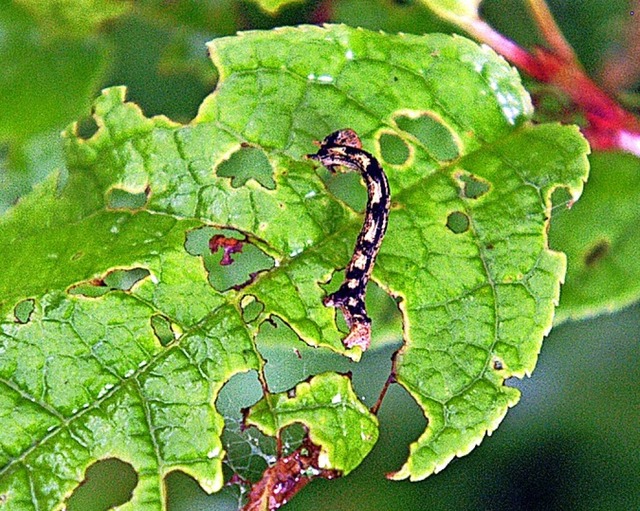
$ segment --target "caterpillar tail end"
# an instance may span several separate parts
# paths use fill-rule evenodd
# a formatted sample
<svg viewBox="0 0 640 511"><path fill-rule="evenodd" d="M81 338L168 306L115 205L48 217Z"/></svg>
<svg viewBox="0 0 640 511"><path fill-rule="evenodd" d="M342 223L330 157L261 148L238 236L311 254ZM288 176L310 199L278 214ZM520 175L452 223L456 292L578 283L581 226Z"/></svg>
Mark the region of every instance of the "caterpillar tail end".
<svg viewBox="0 0 640 511"><path fill-rule="evenodd" d="M371 343L371 325L367 322L357 322L352 325L349 333L343 341L343 345L347 348L352 349L350 348L360 347L363 352L367 350Z"/></svg>
<svg viewBox="0 0 640 511"><path fill-rule="evenodd" d="M364 310L364 304L357 300L356 305L349 305L349 299L341 295L339 291L329 295L323 300L324 305L328 307L334 307L340 309L350 330L348 334L342 341L344 346L349 349L360 347L363 352L367 350L371 343L371 321ZM358 310L357 305L361 305L363 310Z"/></svg>

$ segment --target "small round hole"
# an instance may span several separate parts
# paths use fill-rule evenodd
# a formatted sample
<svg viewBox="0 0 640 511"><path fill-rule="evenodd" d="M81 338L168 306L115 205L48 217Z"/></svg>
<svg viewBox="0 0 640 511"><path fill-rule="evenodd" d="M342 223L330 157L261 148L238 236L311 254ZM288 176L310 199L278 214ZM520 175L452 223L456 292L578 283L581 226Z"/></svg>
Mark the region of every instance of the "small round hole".
<svg viewBox="0 0 640 511"><path fill-rule="evenodd" d="M465 232L469 229L470 223L468 216L466 214L459 211L455 211L450 214L447 219L447 226L452 232L456 234L460 234Z"/></svg>
<svg viewBox="0 0 640 511"><path fill-rule="evenodd" d="M380 152L384 162L394 165L401 165L407 162L410 155L410 150L404 141L396 135L388 133L384 133L379 137Z"/></svg>
<svg viewBox="0 0 640 511"><path fill-rule="evenodd" d="M32 299L26 299L19 302L14 308L14 315L16 322L23 324L28 323L35 308L35 301Z"/></svg>
<svg viewBox="0 0 640 511"><path fill-rule="evenodd" d="M461 193L462 197L470 199L477 199L483 196L489 191L490 187L488 183L470 174L462 174L459 178L461 185Z"/></svg>
<svg viewBox="0 0 640 511"><path fill-rule="evenodd" d="M91 138L98 130L99 128L93 116L88 116L80 119L77 123L76 131L78 136L82 139L87 140Z"/></svg>

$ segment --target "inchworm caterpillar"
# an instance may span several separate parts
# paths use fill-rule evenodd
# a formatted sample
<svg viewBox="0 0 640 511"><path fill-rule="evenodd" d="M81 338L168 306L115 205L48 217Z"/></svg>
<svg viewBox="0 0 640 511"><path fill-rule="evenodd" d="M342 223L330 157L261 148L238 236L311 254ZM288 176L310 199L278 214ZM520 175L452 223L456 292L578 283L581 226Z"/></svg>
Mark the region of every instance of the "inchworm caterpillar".
<svg viewBox="0 0 640 511"><path fill-rule="evenodd" d="M365 299L366 286L370 277L375 260L387 228L390 203L390 194L388 180L378 161L369 153L363 150L360 139L352 129L345 129L331 133L319 145L319 152L306 157L321 162L330 172L336 172L340 166L357 171L363 176L368 192L368 197L363 227L358 236L353 255L346 269L345 280L339 289L325 298L324 305L339 308L343 314L350 331L343 343L348 349L359 345L364 351L369 347L371 338L371 321L366 312Z"/></svg>

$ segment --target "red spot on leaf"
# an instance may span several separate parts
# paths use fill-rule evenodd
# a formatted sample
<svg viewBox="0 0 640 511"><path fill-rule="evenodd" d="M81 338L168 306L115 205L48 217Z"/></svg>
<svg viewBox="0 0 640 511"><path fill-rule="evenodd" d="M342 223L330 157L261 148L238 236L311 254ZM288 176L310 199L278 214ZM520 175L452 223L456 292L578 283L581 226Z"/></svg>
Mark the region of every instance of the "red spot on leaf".
<svg viewBox="0 0 640 511"><path fill-rule="evenodd" d="M220 262L221 266L231 265L234 261L231 257L232 254L242 252L243 241L235 238L228 238L223 235L218 234L213 236L209 241L209 247L212 253L216 253L219 249L223 249L223 256Z"/></svg>

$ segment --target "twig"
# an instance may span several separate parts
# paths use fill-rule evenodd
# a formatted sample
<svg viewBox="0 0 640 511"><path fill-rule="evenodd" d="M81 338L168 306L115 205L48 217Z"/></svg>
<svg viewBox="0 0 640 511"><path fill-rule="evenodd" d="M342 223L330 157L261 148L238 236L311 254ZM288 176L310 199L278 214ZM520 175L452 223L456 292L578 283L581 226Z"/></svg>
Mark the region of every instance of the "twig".
<svg viewBox="0 0 640 511"><path fill-rule="evenodd" d="M640 120L621 106L587 75L579 63L573 50L564 38L553 18L544 0L528 0L529 7L543 37L550 48L535 47L530 52L497 32L481 18L467 18L457 21L459 25L480 41L490 46L517 67L538 81L552 85L564 92L584 115L588 123L583 132L595 150L622 150L640 157Z"/></svg>

